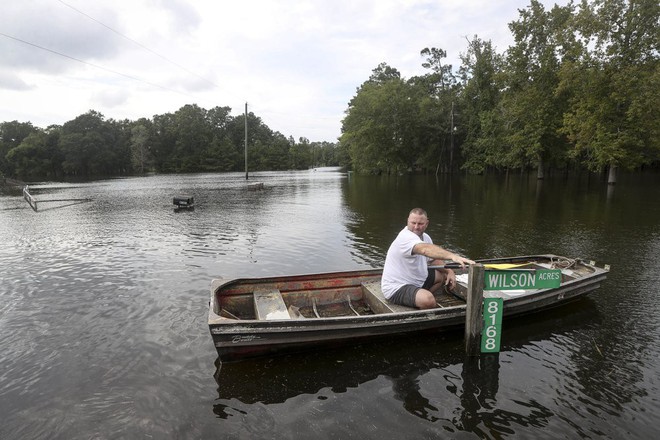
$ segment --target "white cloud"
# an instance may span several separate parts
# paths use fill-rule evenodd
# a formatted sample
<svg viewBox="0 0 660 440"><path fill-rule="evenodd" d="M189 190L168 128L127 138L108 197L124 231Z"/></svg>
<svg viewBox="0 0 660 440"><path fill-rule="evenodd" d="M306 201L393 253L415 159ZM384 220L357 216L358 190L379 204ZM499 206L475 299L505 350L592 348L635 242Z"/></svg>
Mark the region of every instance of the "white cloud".
<svg viewBox="0 0 660 440"><path fill-rule="evenodd" d="M17 91L27 91L33 89L34 87L12 72L4 70L0 70L0 89L3 89Z"/></svg>
<svg viewBox="0 0 660 440"><path fill-rule="evenodd" d="M113 119L135 119L174 111L190 102L208 109L217 106L230 106L235 114L242 113L245 104L272 129L288 136L333 141L339 136L343 113L356 90L382 61L399 70L405 78L424 73L420 51L426 47L439 47L448 51L448 62L458 68L459 54L467 49L466 39L476 35L492 42L500 53L512 42L507 26L529 2L520 0L489 1L485 0L445 1L419 0L340 0L240 1L200 0L193 2L181 0L36 0L4 4L0 25L0 55L0 120L28 120L39 126L65 122L92 108ZM34 45L66 55L57 55Z"/></svg>
<svg viewBox="0 0 660 440"><path fill-rule="evenodd" d="M129 93L123 90L119 90L112 88L114 89L104 89L92 94L91 98L92 102L93 102L104 108L115 108L123 104L127 103L129 97Z"/></svg>
<svg viewBox="0 0 660 440"><path fill-rule="evenodd" d="M34 0L26 2L7 2L3 6L3 12L0 16L0 29L6 36L0 39L0 51L3 55L2 64L20 71L35 71L55 74L74 69L72 58L89 61L106 59L117 55L117 48L114 43L115 37L100 25L86 18L73 10L53 1L41 0ZM116 15L109 10L92 6L89 10L91 14L102 15L108 25L116 25Z"/></svg>

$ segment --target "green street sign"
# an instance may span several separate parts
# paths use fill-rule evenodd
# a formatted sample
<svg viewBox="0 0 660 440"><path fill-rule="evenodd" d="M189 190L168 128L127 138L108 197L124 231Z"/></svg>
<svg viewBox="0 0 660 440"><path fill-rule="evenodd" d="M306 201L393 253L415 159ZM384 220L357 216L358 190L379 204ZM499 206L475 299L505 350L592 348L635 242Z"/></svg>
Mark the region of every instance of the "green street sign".
<svg viewBox="0 0 660 440"><path fill-rule="evenodd" d="M484 298L483 313L484 322L482 334L481 347L481 353L495 353L499 352L500 348L501 333L503 309L503 298Z"/></svg>
<svg viewBox="0 0 660 440"><path fill-rule="evenodd" d="M484 278L484 290L522 290L535 289L556 288L560 286L562 277L560 269L541 269L537 270L486 270Z"/></svg>

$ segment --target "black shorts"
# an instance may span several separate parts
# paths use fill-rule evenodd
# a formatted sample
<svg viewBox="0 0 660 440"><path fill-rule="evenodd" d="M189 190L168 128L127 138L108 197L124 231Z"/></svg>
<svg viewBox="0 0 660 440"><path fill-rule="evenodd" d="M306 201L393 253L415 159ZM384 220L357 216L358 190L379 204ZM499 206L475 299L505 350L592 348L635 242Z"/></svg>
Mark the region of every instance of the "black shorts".
<svg viewBox="0 0 660 440"><path fill-rule="evenodd" d="M387 299L392 303L411 307L416 307L415 300L416 294L420 287L409 284L407 284L398 289L391 298ZM428 269L428 276L421 288L428 290L432 287L435 282L435 269Z"/></svg>

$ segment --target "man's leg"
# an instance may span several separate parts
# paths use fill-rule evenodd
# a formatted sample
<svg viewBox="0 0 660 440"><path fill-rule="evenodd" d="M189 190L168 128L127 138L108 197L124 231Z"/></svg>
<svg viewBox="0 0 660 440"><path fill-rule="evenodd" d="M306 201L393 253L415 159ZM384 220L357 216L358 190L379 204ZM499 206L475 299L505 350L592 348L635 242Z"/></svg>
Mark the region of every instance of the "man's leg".
<svg viewBox="0 0 660 440"><path fill-rule="evenodd" d="M424 288L420 288L416 293L415 300L415 304L417 308L422 309L428 309L437 307L436 299L432 292Z"/></svg>

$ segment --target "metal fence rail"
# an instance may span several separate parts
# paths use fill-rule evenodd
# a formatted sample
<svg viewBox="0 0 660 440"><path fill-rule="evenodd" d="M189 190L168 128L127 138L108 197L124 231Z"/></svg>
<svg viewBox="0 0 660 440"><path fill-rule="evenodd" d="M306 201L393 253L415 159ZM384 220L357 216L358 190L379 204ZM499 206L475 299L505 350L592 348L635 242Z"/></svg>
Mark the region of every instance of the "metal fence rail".
<svg viewBox="0 0 660 440"><path fill-rule="evenodd" d="M29 192L29 186L27 185L23 187L23 196L30 206L36 213L37 211L37 201Z"/></svg>
<svg viewBox="0 0 660 440"><path fill-rule="evenodd" d="M58 207L70 206L81 203L87 202L91 202L93 199L85 198L69 198L67 199L54 199L40 200L39 203L40 204L51 202L73 202L66 205ZM23 186L23 196L33 210L36 212L38 211L38 207L36 198L30 194L28 185ZM47 208L50 209L56 209L54 208Z"/></svg>

